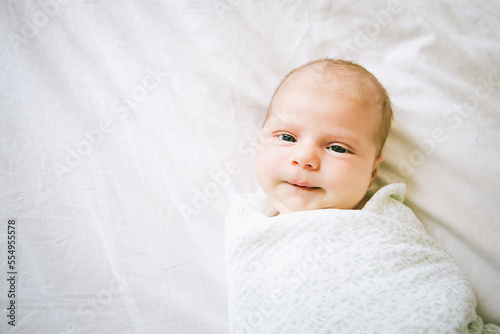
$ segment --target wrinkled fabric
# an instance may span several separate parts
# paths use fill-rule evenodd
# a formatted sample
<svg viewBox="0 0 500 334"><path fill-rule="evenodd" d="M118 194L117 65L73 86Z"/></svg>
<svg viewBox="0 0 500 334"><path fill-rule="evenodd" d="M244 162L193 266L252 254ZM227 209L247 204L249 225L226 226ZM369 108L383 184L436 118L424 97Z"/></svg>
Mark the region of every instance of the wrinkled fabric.
<svg viewBox="0 0 500 334"><path fill-rule="evenodd" d="M292 69L314 59L327 57L354 60L373 72L388 91L393 104L394 120L376 186L403 181L408 185L406 201L431 234L455 259L475 289L481 319L500 324L500 246L500 211L498 190L500 186L500 72L500 9L496 1L441 0L422 2L418 1L344 0L292 1L189 0L169 1L16 0L0 2L0 293L3 308L7 307L7 220L17 219L17 326L8 325L5 308L0 324L0 333L190 333L219 334L227 332L227 290L224 245L224 221L233 193L259 191L251 175L252 157L269 101L282 78Z"/></svg>

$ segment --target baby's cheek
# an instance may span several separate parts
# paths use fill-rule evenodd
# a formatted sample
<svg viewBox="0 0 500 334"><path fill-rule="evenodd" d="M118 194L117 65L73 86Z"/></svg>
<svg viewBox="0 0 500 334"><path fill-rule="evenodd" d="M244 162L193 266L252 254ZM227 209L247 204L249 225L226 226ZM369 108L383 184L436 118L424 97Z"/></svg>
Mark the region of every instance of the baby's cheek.
<svg viewBox="0 0 500 334"><path fill-rule="evenodd" d="M264 190L268 190L266 188L274 187L279 181L282 177L282 162L280 162L279 151L273 150L272 144L268 149L256 153L255 161L254 166L254 172L259 183Z"/></svg>
<svg viewBox="0 0 500 334"><path fill-rule="evenodd" d="M328 185L333 188L341 187L343 189L348 189L352 192L359 192L360 188L364 188L365 183L369 183L371 174L367 174L365 169L361 166L344 161L337 161L329 166L325 166L325 171L328 170L327 177L326 175Z"/></svg>

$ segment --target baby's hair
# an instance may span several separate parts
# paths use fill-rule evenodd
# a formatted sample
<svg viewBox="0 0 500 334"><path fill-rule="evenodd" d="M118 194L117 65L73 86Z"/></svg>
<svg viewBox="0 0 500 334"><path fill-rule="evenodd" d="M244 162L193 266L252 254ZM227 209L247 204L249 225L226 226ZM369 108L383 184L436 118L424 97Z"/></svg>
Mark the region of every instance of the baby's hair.
<svg viewBox="0 0 500 334"><path fill-rule="evenodd" d="M293 70L285 76L274 93L267 111L266 120L269 116L272 105L275 98L280 89L299 74L305 71L310 70L320 71L329 80L351 84L356 90L359 96L360 103L364 107L371 101L368 97L373 90L367 91L366 85L362 85L363 79L368 81L375 90L378 99L375 103L380 106L381 116L381 122L380 126L375 134L374 139L378 146L378 154L381 153L390 129L393 115L390 99L385 89L376 78L373 74L360 65L349 61L336 59L321 59L312 61Z"/></svg>

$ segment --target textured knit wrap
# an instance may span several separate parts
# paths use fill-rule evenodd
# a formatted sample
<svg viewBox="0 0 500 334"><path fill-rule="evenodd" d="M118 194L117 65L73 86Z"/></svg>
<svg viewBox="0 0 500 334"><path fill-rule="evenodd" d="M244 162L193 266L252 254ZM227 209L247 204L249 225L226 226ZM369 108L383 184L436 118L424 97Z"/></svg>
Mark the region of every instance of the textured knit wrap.
<svg viewBox="0 0 500 334"><path fill-rule="evenodd" d="M379 190L361 210L324 209L292 213L269 217L274 210L263 195L242 195L234 199L226 221L226 246L229 292L229 305L230 333L467 333L496 332L497 326L483 326L482 320L475 314L476 300L469 283L450 255L427 234L423 226L410 209L402 203L405 191L405 184L391 184Z"/></svg>

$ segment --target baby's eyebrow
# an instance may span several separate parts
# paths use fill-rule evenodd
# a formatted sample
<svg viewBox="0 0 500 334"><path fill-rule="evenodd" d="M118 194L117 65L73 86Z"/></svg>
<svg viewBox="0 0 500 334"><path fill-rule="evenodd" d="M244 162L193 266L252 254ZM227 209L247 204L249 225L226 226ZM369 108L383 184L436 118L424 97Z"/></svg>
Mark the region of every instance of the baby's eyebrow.
<svg viewBox="0 0 500 334"><path fill-rule="evenodd" d="M268 126L273 127L282 127L289 128L294 127L294 124L289 121L285 119L273 117L270 117L267 122L268 124L269 122Z"/></svg>
<svg viewBox="0 0 500 334"><path fill-rule="evenodd" d="M326 135L330 142L340 141L347 145L352 146L354 146L358 144L360 140L358 135L350 131L344 131L346 130L340 131L337 130L335 131L330 132Z"/></svg>
<svg viewBox="0 0 500 334"><path fill-rule="evenodd" d="M339 127L339 128L331 130L328 131L328 134L334 137L341 138L349 139L352 138L357 138L358 136L356 133L349 130L347 130L341 127Z"/></svg>

